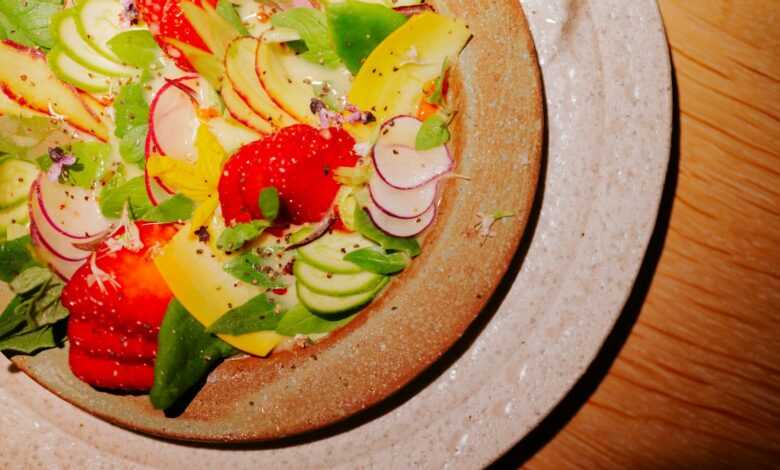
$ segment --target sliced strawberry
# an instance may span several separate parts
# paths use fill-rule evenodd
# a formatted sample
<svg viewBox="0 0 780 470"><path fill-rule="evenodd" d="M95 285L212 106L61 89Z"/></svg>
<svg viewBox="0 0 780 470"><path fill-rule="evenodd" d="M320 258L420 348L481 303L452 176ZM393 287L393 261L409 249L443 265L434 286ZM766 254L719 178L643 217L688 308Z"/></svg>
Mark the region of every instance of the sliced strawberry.
<svg viewBox="0 0 780 470"><path fill-rule="evenodd" d="M252 216L245 206L241 194L241 185L246 173L255 159L254 152L243 149L250 148L259 142L255 142L246 146L240 151L225 163L218 187L223 218L229 225L233 225L237 223L245 223L252 220Z"/></svg>
<svg viewBox="0 0 780 470"><path fill-rule="evenodd" d="M69 365L74 375L81 380L97 388L130 391L146 391L152 388L154 378L154 368L153 361L137 362L122 362L109 358L95 357L80 349L71 347L69 355Z"/></svg>
<svg viewBox="0 0 780 470"><path fill-rule="evenodd" d="M155 334L143 334L123 332L116 328L107 328L95 322L87 321L82 319L72 318L68 324L68 337L72 346L85 352L93 357L111 358L124 361L134 361L155 360L157 347L157 339Z"/></svg>
<svg viewBox="0 0 780 470"><path fill-rule="evenodd" d="M135 6L141 20L146 23L153 35L159 35L159 28L162 23L162 19L165 5L169 0L135 0Z"/></svg>

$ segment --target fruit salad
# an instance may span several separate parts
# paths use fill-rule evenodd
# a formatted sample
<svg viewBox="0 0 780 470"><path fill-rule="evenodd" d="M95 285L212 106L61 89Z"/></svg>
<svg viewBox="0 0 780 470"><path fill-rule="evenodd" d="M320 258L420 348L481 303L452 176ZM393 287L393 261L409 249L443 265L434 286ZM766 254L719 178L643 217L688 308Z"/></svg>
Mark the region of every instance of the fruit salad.
<svg viewBox="0 0 780 470"><path fill-rule="evenodd" d="M219 362L236 355L268 356L276 352L308 347L348 324L422 253L424 233L436 220L443 181L454 176L455 161L448 147L455 110L449 79L472 35L465 23L420 0L134 0L27 0L0 4L0 166L0 277L16 295L0 316L0 350L10 354L32 354L66 345L72 374L88 384L105 392L148 392L155 408L168 409L200 382Z"/></svg>

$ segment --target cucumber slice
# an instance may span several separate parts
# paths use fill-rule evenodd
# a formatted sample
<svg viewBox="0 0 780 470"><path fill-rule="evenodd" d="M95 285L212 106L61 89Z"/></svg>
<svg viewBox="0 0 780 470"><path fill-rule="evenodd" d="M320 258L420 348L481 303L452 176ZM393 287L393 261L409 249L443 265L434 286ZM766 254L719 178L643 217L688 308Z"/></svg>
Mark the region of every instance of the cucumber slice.
<svg viewBox="0 0 780 470"><path fill-rule="evenodd" d="M76 8L76 20L79 33L94 49L106 58L117 63L121 63L120 59L106 43L111 39L123 31L120 24L120 19L123 13L123 8L119 0L84 0Z"/></svg>
<svg viewBox="0 0 780 470"><path fill-rule="evenodd" d="M88 68L111 77L127 77L136 73L136 69L124 66L103 56L86 41L79 33L75 15L76 11L72 9L66 9L55 16L52 25L52 31L58 42L63 48L75 61Z"/></svg>
<svg viewBox="0 0 780 470"><path fill-rule="evenodd" d="M294 275L299 282L315 293L331 296L348 296L373 290L382 280L385 276L365 271L355 274L335 274L320 270L309 264L300 260L296 260L294 264Z"/></svg>
<svg viewBox="0 0 780 470"><path fill-rule="evenodd" d="M0 161L0 210L12 209L24 204L28 197L30 187L37 176L39 172L37 166L31 163L13 158L9 158Z"/></svg>
<svg viewBox="0 0 780 470"><path fill-rule="evenodd" d="M347 233L334 232L298 249L297 254L301 259L313 266L324 271L336 274L356 274L363 271L360 267L350 262L342 260L345 254L358 249L375 245L357 233L345 234Z"/></svg>
<svg viewBox="0 0 780 470"><path fill-rule="evenodd" d="M7 231L14 225L25 225L29 220L29 212L27 204L20 204L15 207L2 210L0 210L0 230Z"/></svg>
<svg viewBox="0 0 780 470"><path fill-rule="evenodd" d="M384 277L377 287L370 291L349 296L336 297L319 294L311 290L304 285L299 283L297 286L297 291L299 299L307 308L314 312L322 314L336 314L355 310L371 301L389 281L390 278Z"/></svg>
<svg viewBox="0 0 780 470"><path fill-rule="evenodd" d="M111 78L85 67L72 58L61 46L57 45L48 53L47 58L49 64L56 76L62 80L75 86L85 91L99 93L107 92L111 87Z"/></svg>

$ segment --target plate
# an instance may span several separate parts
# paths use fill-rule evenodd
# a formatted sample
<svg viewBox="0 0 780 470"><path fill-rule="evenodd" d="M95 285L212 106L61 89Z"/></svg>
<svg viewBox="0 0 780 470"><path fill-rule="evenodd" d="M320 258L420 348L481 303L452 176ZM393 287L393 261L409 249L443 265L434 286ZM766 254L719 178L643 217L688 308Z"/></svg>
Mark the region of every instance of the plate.
<svg viewBox="0 0 780 470"><path fill-rule="evenodd" d="M191 467L230 466L243 469L278 464L293 468L379 466L383 468L435 467L477 468L497 457L537 424L585 370L616 319L631 289L653 227L668 161L671 121L670 70L666 44L656 4L652 1L601 0L597 1L526 0L524 4L539 48L548 100L549 134L540 205L531 217L530 232L513 264L513 271L473 328L432 370L386 402L334 428L301 438L262 446L242 446L231 449L183 446L122 431L65 404L17 372L5 371L0 388L0 425L16 431L0 436L0 467L22 461L43 466L121 466L125 468L174 467L186 460Z"/></svg>

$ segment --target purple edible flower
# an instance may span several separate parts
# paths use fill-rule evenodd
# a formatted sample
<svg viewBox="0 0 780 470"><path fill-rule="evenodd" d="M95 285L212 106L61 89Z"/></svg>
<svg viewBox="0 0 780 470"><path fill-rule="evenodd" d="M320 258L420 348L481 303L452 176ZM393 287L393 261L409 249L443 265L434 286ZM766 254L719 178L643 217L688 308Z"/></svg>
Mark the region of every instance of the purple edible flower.
<svg viewBox="0 0 780 470"><path fill-rule="evenodd" d="M52 164L47 173L49 180L53 182L57 182L65 168L72 166L76 163L76 159L73 155L67 154L59 147L54 147L49 149L48 153L51 160L52 160Z"/></svg>

